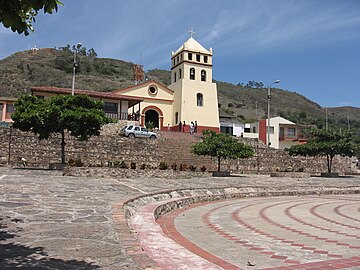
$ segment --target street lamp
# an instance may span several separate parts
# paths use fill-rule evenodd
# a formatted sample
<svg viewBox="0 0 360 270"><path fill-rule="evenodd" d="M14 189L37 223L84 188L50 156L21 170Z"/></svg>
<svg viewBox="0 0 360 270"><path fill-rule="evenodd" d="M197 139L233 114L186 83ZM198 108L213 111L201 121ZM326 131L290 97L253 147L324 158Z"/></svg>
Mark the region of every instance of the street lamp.
<svg viewBox="0 0 360 270"><path fill-rule="evenodd" d="M75 48L74 52L73 69L72 86L72 95L74 95L75 85L76 68L78 64L77 63L77 56L78 48L79 50L82 45L81 43L80 43L78 43Z"/></svg>
<svg viewBox="0 0 360 270"><path fill-rule="evenodd" d="M271 143L270 142L270 105L271 97L270 88L271 86L280 82L280 80L277 80L267 86L268 98L268 102L267 106L268 112L267 117L268 115L267 132L267 145L269 149Z"/></svg>

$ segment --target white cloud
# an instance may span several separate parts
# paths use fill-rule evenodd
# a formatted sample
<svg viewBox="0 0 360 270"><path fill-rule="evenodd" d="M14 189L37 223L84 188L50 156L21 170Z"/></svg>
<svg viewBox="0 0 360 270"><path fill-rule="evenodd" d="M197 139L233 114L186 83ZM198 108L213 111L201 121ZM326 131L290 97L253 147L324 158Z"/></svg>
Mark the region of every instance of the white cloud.
<svg viewBox="0 0 360 270"><path fill-rule="evenodd" d="M360 9L349 6L341 5L317 5L317 1L265 1L242 2L230 9L221 10L210 26L207 25L208 31L205 41L209 43L214 43L218 47L221 54L250 54L271 48L278 47L284 50L298 49L308 46L319 45L329 42L360 38L360 34L358 30L360 26Z"/></svg>

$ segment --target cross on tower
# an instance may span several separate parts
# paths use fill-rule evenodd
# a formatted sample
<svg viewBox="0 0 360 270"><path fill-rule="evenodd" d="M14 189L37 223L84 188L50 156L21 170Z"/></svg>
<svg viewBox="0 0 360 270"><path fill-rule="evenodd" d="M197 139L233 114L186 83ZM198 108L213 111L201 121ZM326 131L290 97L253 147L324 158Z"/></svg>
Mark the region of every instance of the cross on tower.
<svg viewBox="0 0 360 270"><path fill-rule="evenodd" d="M190 33L190 34L191 39L195 33L196 35L196 32L194 32L192 26L190 30L187 31Z"/></svg>

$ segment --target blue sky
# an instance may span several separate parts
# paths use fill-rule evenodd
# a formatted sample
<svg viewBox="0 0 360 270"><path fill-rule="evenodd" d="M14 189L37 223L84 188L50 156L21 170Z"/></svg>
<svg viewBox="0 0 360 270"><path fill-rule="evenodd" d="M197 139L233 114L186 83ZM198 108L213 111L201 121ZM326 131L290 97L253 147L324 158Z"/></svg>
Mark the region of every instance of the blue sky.
<svg viewBox="0 0 360 270"><path fill-rule="evenodd" d="M26 37L12 32L0 26L0 60L15 52L29 49L35 45L40 48L72 45L80 42L88 48L94 48L100 57L114 58L143 64L146 71L155 68L170 70L170 52L179 48L189 37L188 29L193 27L196 33L195 38L206 48L212 47L214 54L214 79L236 83L254 80L269 84L275 80L281 79L280 88L300 93L323 106L351 106L360 107L360 0L224 0L220 1L208 0L79 0L75 1L63 0L64 6L59 8L59 12L52 15L38 15L35 25L35 32Z"/></svg>

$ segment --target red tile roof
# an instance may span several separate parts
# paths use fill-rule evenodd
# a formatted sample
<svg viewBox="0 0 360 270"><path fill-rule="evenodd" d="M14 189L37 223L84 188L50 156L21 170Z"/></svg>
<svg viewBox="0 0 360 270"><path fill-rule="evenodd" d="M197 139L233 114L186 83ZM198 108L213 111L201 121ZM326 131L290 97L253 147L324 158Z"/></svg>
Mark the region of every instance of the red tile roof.
<svg viewBox="0 0 360 270"><path fill-rule="evenodd" d="M118 94L116 94L113 92L99 92L95 91L81 90L76 89L75 88L74 93L80 95L80 94L98 98L105 98L117 100L125 100L141 102L143 99L138 98L130 96ZM38 87L33 87L32 86L31 91L35 91L48 93L63 94L70 94L72 93L72 89L68 88L50 87L44 86L40 86Z"/></svg>

